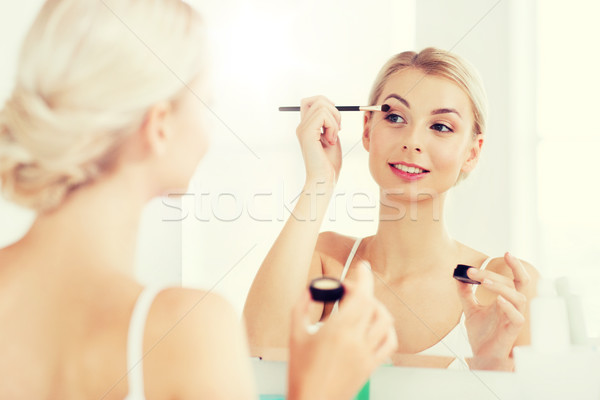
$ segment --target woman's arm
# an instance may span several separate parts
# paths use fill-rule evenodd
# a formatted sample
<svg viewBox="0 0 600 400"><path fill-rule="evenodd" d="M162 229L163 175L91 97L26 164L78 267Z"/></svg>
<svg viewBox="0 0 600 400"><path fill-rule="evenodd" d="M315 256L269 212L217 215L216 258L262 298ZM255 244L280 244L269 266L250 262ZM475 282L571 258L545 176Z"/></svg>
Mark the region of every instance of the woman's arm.
<svg viewBox="0 0 600 400"><path fill-rule="evenodd" d="M291 314L292 308L306 286L307 280L322 275L322 266L319 254L314 252L320 228L332 194L341 165L341 148L337 136L340 126L340 114L331 102L322 96L302 100L301 111L301 122L297 129L297 133L304 159L306 170L306 183L291 216L263 262L250 289L244 310L244 315L251 347L287 347L289 341ZM318 320L323 311L322 305L312 305L311 314L314 321Z"/></svg>
<svg viewBox="0 0 600 400"><path fill-rule="evenodd" d="M188 289L174 288L163 291L157 298L151 309L146 327L144 342L144 376L147 398L208 399L256 399L256 392L245 335L239 317L230 304L219 296L211 293Z"/></svg>
<svg viewBox="0 0 600 400"><path fill-rule="evenodd" d="M306 286L307 281L322 274L321 258L315 249L320 227L331 196L329 188L325 189L326 194L317 195L317 185L305 187L295 208L262 264L253 282L244 307L244 316L251 347L287 347L289 339L289 330L290 314L293 306ZM322 305L311 305L311 314L314 322L318 321L323 309ZM311 209L316 207L317 215L311 217Z"/></svg>

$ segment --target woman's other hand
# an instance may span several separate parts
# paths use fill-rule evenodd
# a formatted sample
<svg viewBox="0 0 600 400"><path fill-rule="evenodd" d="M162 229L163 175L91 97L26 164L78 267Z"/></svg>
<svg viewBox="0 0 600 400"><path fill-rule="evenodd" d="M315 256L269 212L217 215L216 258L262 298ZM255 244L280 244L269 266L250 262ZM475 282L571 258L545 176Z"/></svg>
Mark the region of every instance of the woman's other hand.
<svg viewBox="0 0 600 400"><path fill-rule="evenodd" d="M293 312L290 348L289 376L290 399L349 399L357 393L377 366L389 359L397 347L397 340L391 315L383 305L373 296L373 279L368 268L364 266L357 269L357 280L353 283L345 283L345 295L338 312L330 317L315 334L311 334L307 329L310 323L308 311L311 299L308 290L303 293Z"/></svg>
<svg viewBox="0 0 600 400"><path fill-rule="evenodd" d="M466 326L473 353L472 368L479 368L478 365L499 365L501 369L509 369L512 350L526 323L528 300L526 294L531 292L531 278L520 260L506 252L504 259L506 264L512 271L514 279L488 270L482 271L476 268L469 268L467 273L470 278L482 282L483 287L495 295L495 300L486 305L480 304L474 294L472 285L457 281L459 293L466 319ZM491 369L494 367L482 367L482 369Z"/></svg>

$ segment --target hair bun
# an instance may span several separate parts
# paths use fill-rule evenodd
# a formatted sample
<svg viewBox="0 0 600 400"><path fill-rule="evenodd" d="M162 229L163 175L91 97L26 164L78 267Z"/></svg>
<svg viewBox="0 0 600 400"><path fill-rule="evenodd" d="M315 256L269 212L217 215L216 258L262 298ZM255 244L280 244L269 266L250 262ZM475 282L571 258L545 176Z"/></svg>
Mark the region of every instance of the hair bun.
<svg viewBox="0 0 600 400"><path fill-rule="evenodd" d="M44 126L50 131L51 124L40 124L40 99L34 99L32 95L24 96L22 92L15 91L0 113L0 178L2 193L9 200L26 207L41 211L56 207L64 198L69 191L89 180L92 176L97 175L97 169L90 164L87 168L80 166L61 157L60 161L52 162L52 158L46 158L32 151L27 145L42 136L52 140L52 132L41 132L35 129L36 126ZM35 144L44 155L54 152L52 148L48 148L49 143L40 142ZM50 110L46 109L41 112L46 118ZM38 115L34 115L34 110L38 110Z"/></svg>
<svg viewBox="0 0 600 400"><path fill-rule="evenodd" d="M186 3L179 0L144 1L132 0L113 0L110 8L103 2L91 0L62 0L45 2L22 44L14 91L0 113L0 172L1 190L8 199L39 211L57 207L71 191L94 180L113 166L121 153L122 145L143 122L147 111L158 102L175 100L184 90L183 82L191 82L201 72L204 50L199 44L204 37L202 24L196 12ZM115 15L123 16L131 33Z"/></svg>

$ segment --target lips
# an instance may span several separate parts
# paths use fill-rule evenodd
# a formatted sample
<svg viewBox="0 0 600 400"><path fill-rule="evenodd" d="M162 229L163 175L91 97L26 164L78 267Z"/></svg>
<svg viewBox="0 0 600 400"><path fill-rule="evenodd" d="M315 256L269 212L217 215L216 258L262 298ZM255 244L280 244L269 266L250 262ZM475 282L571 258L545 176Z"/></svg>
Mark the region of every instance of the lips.
<svg viewBox="0 0 600 400"><path fill-rule="evenodd" d="M388 163L393 172L398 176L406 180L410 180L411 181L420 179L427 175L430 171L418 165L401 162L399 163Z"/></svg>
<svg viewBox="0 0 600 400"><path fill-rule="evenodd" d="M390 167L391 166L402 171L413 174L417 174L427 172L431 172L415 164L401 163L393 164L395 163L390 163Z"/></svg>

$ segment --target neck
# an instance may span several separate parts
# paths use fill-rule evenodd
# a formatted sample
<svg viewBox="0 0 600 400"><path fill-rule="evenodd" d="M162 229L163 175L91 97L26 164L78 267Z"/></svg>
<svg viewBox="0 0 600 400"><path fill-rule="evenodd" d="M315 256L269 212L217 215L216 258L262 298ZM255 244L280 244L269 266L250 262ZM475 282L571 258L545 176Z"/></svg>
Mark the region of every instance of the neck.
<svg viewBox="0 0 600 400"><path fill-rule="evenodd" d="M433 272L440 268L444 268L449 254L454 254L457 250L456 243L447 233L444 222L443 213L445 194L418 201L399 201L385 196L382 192L378 229L375 236L367 245L367 254L373 265L373 269L390 280L399 280L417 274L421 275L425 272Z"/></svg>
<svg viewBox="0 0 600 400"><path fill-rule="evenodd" d="M141 187L143 183L136 179L135 174L121 173L108 175L95 183L75 189L59 208L50 212L41 214L36 220L23 241L33 243L39 255L44 254L54 268L95 268L104 269L111 268L133 275L133 270L138 229L142 210L149 196L141 195L148 192Z"/></svg>

